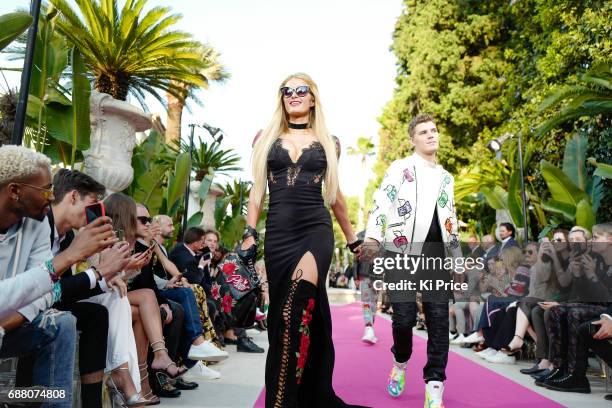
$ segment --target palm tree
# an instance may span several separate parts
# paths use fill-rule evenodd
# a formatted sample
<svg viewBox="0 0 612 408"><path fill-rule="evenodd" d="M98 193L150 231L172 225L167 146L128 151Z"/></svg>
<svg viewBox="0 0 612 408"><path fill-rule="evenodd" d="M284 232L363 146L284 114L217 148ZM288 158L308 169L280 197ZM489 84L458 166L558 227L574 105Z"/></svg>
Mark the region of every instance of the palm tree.
<svg viewBox="0 0 612 408"><path fill-rule="evenodd" d="M375 146L372 142L372 138L359 137L357 141L357 147L348 147L348 154L353 155L360 156L361 158L362 175L365 177L367 168L367 157L374 155L374 150ZM358 224L359 228L364 228L364 209L365 205L364 200L365 199L364 194L366 193L359 194L359 213Z"/></svg>
<svg viewBox="0 0 612 408"><path fill-rule="evenodd" d="M604 61L594 66L586 73L581 76L582 84L569 86L563 88L551 94L544 100L539 108L540 112L556 106L569 99L567 105L539 127L536 132L539 135L544 135L557 126L571 120L575 120L581 117L593 117L602 114L612 114L612 61Z"/></svg>
<svg viewBox="0 0 612 408"><path fill-rule="evenodd" d="M236 155L232 149L225 150L220 148L220 142L216 141L209 144L199 139L199 144L196 144L192 152L192 170L195 171L195 180L201 181L207 176L223 174L233 171L242 170L238 165L240 161L240 157ZM172 149L176 151L179 149L184 152L189 152L190 148L189 144L182 140L175 140Z"/></svg>
<svg viewBox="0 0 612 408"><path fill-rule="evenodd" d="M171 80L175 80L195 87L206 86L207 80L198 70L206 67L195 50L201 45L189 34L171 28L181 19L180 15L170 13L170 7L155 7L143 13L147 0L127 0L119 13L118 0L74 0L77 9L75 11L66 0L50 0L51 4L59 10L61 17L58 22L58 29L82 54L87 65L94 77L94 87L100 92L106 93L120 100L126 100L128 93L133 95L143 104L146 92L156 97L163 105L164 101L157 91L160 90L179 95L179 91Z"/></svg>
<svg viewBox="0 0 612 408"><path fill-rule="evenodd" d="M202 104L195 92L196 88L189 84L173 80L172 82L175 88L179 90L178 95L171 93L167 93L167 122L166 139L168 142L179 139L181 134L181 125L182 113L186 103L187 98L192 98L197 104ZM203 66L197 68L197 72L201 74L204 78L206 83L202 88L208 88L209 83L213 81L222 82L229 78L229 74L219 60L219 53L211 47L207 45L202 45L195 50L200 56Z"/></svg>

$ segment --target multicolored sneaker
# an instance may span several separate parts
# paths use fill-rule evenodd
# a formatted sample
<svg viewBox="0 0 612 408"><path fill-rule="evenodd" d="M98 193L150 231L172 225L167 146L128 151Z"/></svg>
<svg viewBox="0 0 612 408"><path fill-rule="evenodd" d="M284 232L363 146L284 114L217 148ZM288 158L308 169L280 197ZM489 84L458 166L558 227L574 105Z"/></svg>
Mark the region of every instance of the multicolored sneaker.
<svg viewBox="0 0 612 408"><path fill-rule="evenodd" d="M430 381L426 384L424 408L444 408L444 405L442 399L444 387L443 383L439 381Z"/></svg>
<svg viewBox="0 0 612 408"><path fill-rule="evenodd" d="M405 386L405 373L406 363L401 364L395 363L390 373L388 381L387 390L389 394L393 397L397 398L403 393Z"/></svg>

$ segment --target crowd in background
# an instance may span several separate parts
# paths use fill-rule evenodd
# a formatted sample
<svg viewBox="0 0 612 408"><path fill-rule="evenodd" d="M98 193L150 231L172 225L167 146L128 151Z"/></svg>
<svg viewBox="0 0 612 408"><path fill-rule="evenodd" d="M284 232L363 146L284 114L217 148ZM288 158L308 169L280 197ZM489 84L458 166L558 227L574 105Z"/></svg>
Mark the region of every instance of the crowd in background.
<svg viewBox="0 0 612 408"><path fill-rule="evenodd" d="M500 242L492 235L482 237L470 236L463 251L466 258L483 260L462 273L453 273L454 282L467 283L467 290L455 290L449 304L449 341L452 345L472 348L477 356L495 364L513 364L528 350L535 349L535 365L519 371L533 377L535 385L561 392L591 393L587 370L590 355L598 357L603 364L612 365L612 223L596 224L591 231L576 225L570 230L556 229L538 242L529 242L522 246L515 239L515 227L510 223L503 223L498 227ZM371 268L356 268L361 293L365 330L362 341L375 344L374 321L380 299L384 311L394 313L385 300L385 293L378 293L371 282L382 277L371 274ZM420 312L416 324L417 329L424 329L427 323Z"/></svg>
<svg viewBox="0 0 612 408"><path fill-rule="evenodd" d="M172 219L164 214L151 218L147 207L120 193L108 194L105 187L87 175L75 170L61 169L52 177L50 162L46 156L18 146L0 146L0 354L0 358L19 358L15 386L39 385L66 390L66 397L50 406L72 407L73 375L77 351L81 402L84 407L101 407L104 385L117 406L140 406L160 404L160 397L177 398L183 390L197 389L199 380L220 378L221 373L209 367L229 357L225 347L235 345L238 352L264 353L247 335L245 326L235 318L234 308L238 301L234 286L240 278L235 254L219 246L219 232L190 227L171 251L164 245L173 243L175 233ZM265 289L258 298L257 318L260 328L265 330ZM265 265L257 263L257 272L265 283Z"/></svg>

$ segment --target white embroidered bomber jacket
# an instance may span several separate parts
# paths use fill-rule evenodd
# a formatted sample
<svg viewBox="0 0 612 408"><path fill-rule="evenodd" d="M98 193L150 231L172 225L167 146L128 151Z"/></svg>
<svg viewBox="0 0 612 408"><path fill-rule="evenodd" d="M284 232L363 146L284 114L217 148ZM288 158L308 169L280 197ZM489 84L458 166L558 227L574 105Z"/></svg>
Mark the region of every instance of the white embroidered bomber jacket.
<svg viewBox="0 0 612 408"><path fill-rule="evenodd" d="M419 175L415 154L405 158L394 161L389 167L381 184L374 194L374 202L370 212L365 236L377 240L389 251L410 254L419 254L422 244L425 240L431 223L431 218L423 222L416 223L420 213L433 215L433 209L424 210L423 206L432 204L420 203L417 194L418 183L439 183L436 205L439 223L446 249L447 255L457 258L462 256L460 247L454 203L454 178L450 173L440 167L441 175L439 180L428 180L424 177Z"/></svg>

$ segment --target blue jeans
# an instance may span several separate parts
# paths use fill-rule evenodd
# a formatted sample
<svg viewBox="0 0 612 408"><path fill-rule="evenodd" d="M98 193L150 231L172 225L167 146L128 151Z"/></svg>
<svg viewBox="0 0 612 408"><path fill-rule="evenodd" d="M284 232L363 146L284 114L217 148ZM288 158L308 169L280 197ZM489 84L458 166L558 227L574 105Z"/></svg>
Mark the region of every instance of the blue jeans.
<svg viewBox="0 0 612 408"><path fill-rule="evenodd" d="M66 395L64 399L42 404L44 408L72 408L73 375L75 363L76 339L76 318L70 313L47 310L36 317L31 323L27 323L5 334L0 349L0 358L7 358L18 357L33 354L35 358L33 368L33 385L50 387L66 391Z"/></svg>
<svg viewBox="0 0 612 408"><path fill-rule="evenodd" d="M160 290L160 295L164 298L180 304L184 310L184 314L183 329L181 337L181 344L179 349L187 367L191 366L195 363L187 359L187 355L192 342L199 336L203 334L203 329L194 293L191 289L185 288L172 288L168 289Z"/></svg>

